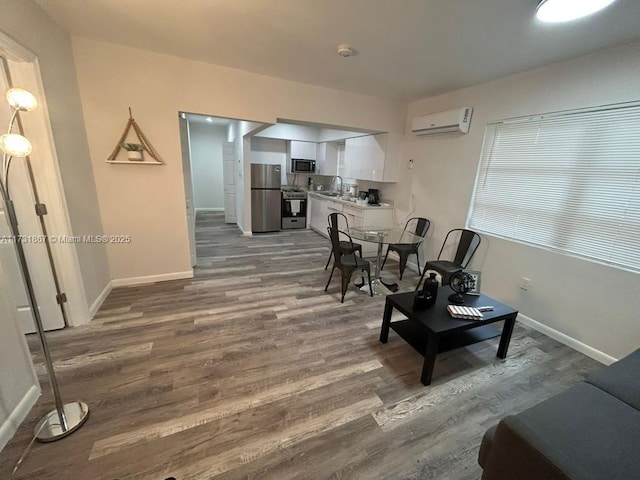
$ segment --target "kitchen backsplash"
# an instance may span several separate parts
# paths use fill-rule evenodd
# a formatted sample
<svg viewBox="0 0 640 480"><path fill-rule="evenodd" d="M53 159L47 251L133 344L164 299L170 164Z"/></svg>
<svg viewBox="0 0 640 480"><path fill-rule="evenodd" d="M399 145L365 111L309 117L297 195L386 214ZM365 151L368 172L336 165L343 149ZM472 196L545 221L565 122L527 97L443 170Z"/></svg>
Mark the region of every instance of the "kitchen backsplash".
<svg viewBox="0 0 640 480"><path fill-rule="evenodd" d="M311 176L302 174L289 174L287 177L289 185L299 186L306 189L309 189L309 178L313 178L314 191L319 184L323 190L329 190L334 177L330 176L316 175ZM344 187L343 191L348 191L348 186L354 184L358 185L358 191L367 191L370 189L379 189L382 202L390 203L385 196L385 188L388 184L377 182L344 178Z"/></svg>

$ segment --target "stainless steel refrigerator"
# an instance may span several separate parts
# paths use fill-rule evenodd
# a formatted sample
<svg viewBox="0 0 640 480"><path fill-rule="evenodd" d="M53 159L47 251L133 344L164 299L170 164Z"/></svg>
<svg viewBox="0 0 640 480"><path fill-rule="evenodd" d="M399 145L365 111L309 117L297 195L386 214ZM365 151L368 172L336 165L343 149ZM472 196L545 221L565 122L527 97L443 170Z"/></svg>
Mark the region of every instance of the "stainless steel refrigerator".
<svg viewBox="0 0 640 480"><path fill-rule="evenodd" d="M281 165L275 165L251 164L251 193L252 231L256 233L278 231L281 229Z"/></svg>

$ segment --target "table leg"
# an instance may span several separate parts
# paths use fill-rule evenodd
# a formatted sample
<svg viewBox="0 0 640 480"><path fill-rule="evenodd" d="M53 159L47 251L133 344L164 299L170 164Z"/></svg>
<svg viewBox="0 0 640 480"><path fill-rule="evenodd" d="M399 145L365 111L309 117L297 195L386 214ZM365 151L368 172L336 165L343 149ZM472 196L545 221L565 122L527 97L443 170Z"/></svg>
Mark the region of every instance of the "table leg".
<svg viewBox="0 0 640 480"><path fill-rule="evenodd" d="M390 325L391 321L391 317L393 306L387 297L385 304L385 307L383 317L382 325L380 335L380 342L387 343L388 339Z"/></svg>
<svg viewBox="0 0 640 480"><path fill-rule="evenodd" d="M382 252L383 242L378 240L378 248L376 260L374 273L372 281L372 288L374 295L388 295L397 290L397 288L391 290L389 289L387 284L383 283L380 275L382 259ZM368 284L364 283L366 284L359 289L363 292L369 293ZM393 289L395 284L391 285L388 285Z"/></svg>
<svg viewBox="0 0 640 480"><path fill-rule="evenodd" d="M506 319L502 332L498 349L497 356L502 359L506 358L508 348L515 324L517 314L512 317Z"/></svg>
<svg viewBox="0 0 640 480"><path fill-rule="evenodd" d="M439 340L438 336L434 334L430 334L427 338L427 342L424 354L424 360L423 367L421 375L421 380L422 384L426 386L430 385L432 378L433 370L435 365L435 361L438 350Z"/></svg>
<svg viewBox="0 0 640 480"><path fill-rule="evenodd" d="M376 280L380 280L380 270L381 264L382 250L383 244L379 239L378 244L378 249L376 261L375 275L374 275Z"/></svg>

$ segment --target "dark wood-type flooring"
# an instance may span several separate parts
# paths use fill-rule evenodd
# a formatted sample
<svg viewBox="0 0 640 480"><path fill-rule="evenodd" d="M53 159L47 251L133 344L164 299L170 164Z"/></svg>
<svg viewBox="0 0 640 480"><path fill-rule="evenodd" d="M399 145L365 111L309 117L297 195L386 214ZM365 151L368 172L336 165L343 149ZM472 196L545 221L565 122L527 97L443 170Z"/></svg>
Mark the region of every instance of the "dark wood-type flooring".
<svg viewBox="0 0 640 480"><path fill-rule="evenodd" d="M330 242L312 231L296 231L243 237L234 225L225 225L220 213L199 214L197 236L199 264L193 279L114 289L90 325L47 334L65 400L81 399L90 405L91 415L85 426L67 438L51 444L35 444L15 478L73 480L178 479L479 479L477 454L483 432L503 416L520 411L576 383L599 366L595 361L517 323L507 360L496 359L497 338L437 356L432 386L424 387L419 380L423 358L393 332L385 346L378 339L385 297L371 298L351 287L342 305L339 301L339 280L335 277L328 294L322 292L329 273L323 270ZM0 454L0 478L6 479L31 437L35 422L53 405L35 337L29 339L43 387L43 396L9 445ZM417 280L417 273L407 271L400 290L411 290ZM386 269L397 274L397 262L389 261Z"/></svg>

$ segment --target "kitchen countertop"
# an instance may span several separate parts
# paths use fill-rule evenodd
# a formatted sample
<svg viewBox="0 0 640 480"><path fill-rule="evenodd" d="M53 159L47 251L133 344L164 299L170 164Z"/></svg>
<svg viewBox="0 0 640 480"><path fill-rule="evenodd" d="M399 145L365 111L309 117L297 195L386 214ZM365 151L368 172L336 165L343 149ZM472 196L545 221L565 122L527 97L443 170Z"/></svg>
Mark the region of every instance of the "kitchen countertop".
<svg viewBox="0 0 640 480"><path fill-rule="evenodd" d="M307 194L316 198L321 198L330 201L342 204L348 206L361 209L381 210L382 209L393 209L393 206L387 203L382 203L378 206L366 205L359 205L354 201L344 200L339 197L335 196L331 196L315 191L308 191Z"/></svg>

